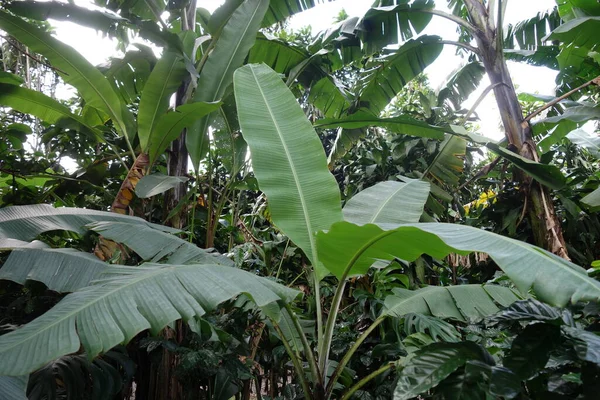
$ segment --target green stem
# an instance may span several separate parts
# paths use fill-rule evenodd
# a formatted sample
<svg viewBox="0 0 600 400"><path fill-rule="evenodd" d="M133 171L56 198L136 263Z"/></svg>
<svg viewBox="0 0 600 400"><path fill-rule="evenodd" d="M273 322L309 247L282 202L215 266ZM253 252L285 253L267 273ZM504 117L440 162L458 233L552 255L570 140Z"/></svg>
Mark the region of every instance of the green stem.
<svg viewBox="0 0 600 400"><path fill-rule="evenodd" d="M346 353L335 369L327 385L325 399L329 399L333 391L333 389L343 370L355 352L374 329L385 320L386 316L380 316L367 328L355 342L351 348Z"/></svg>
<svg viewBox="0 0 600 400"><path fill-rule="evenodd" d="M367 383L374 378L391 369L396 365L393 363L389 363L368 375L362 379L348 390L343 396L340 400L347 400L359 389Z"/></svg>
<svg viewBox="0 0 600 400"><path fill-rule="evenodd" d="M272 321L275 329L281 338L284 346L293 364L298 376L298 378L307 398L310 399L312 398L312 394L301 364L299 360L294 353L288 342L285 339L285 337L279 325L273 320Z"/></svg>
<svg viewBox="0 0 600 400"><path fill-rule="evenodd" d="M286 304L285 307L293 322L294 326L300 337L304 350L309 366L311 373L313 376L314 381L318 383L323 388L323 381L320 374L314 354L300 323L298 316L294 313L289 304Z"/></svg>
<svg viewBox="0 0 600 400"><path fill-rule="evenodd" d="M345 283L351 270L354 265L363 254L367 250L375 243L385 237L395 232L391 230L374 237L365 244L356 252L343 271L342 275L339 279L339 283L332 301L330 312L328 316L325 334L324 335L323 341L319 340L319 364L321 371L325 374L329 356L335 322L345 287Z"/></svg>

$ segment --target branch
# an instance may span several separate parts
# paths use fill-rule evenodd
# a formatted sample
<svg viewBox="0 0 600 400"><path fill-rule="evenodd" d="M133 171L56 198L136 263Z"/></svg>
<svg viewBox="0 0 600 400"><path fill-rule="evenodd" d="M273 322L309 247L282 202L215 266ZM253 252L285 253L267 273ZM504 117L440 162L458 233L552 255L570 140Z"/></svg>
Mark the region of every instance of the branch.
<svg viewBox="0 0 600 400"><path fill-rule="evenodd" d="M530 120L534 117L538 115L545 110L555 105L561 101L567 98L578 91L583 89L593 84L600 86L600 76L595 78L568 92L561 96L556 98L553 100L547 103L524 118L525 123Z"/></svg>

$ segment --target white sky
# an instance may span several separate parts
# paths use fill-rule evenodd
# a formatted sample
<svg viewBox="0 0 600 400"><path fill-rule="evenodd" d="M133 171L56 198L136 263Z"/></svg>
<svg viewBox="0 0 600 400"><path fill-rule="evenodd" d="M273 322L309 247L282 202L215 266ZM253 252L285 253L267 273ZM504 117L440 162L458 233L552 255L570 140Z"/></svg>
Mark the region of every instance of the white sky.
<svg viewBox="0 0 600 400"><path fill-rule="evenodd" d="M119 55L115 50L116 42L90 29L71 23L52 21L58 39L74 47L95 65L105 62L109 57ZM313 34L329 27L341 9L345 9L349 16L362 16L374 1L371 0L339 0L328 3L321 4L292 18L290 25L292 29L298 29L311 24ZM556 72L550 69L509 62L509 69L518 92L536 92L549 95L554 93ZM505 19L505 23L514 23L533 16L540 11L550 9L556 4L554 0L508 0ZM464 60L455 55L455 48L446 45L444 50L438 59L426 69L432 87L436 88L444 82L447 75L453 72ZM503 135L499 128L500 124L499 114L492 94L489 94L484 102L479 106L477 113L481 119L479 123L482 134L499 140ZM449 40L457 39L456 26L453 22L435 16L424 34L435 34ZM463 106L470 107L489 84L486 76L479 88ZM212 11L222 4L224 0L199 0L198 5ZM436 0L437 8L442 9L446 7L446 0ZM90 4L91 0L75 0L76 4L85 6Z"/></svg>

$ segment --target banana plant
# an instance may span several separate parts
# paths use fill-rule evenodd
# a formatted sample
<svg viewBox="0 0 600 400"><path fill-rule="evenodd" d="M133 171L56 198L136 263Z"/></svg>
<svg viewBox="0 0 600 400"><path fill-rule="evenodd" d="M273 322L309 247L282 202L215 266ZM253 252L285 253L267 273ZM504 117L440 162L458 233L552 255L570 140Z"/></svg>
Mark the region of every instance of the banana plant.
<svg viewBox="0 0 600 400"><path fill-rule="evenodd" d="M308 399L346 398L378 374L373 374L358 382L345 393L339 393L336 384L346 365L361 344L385 319L416 313L461 320L472 320L492 314L532 291L541 300L560 307L570 302L600 300L600 283L588 277L582 268L531 245L471 227L452 224L417 222L429 192L429 184L423 181L383 182L357 195L341 210L337 185L327 167L326 157L317 135L290 91L277 73L263 65L247 65L237 70L234 77L235 95L242 130L250 147L254 169L261 188L267 196L274 224L303 250L311 264L314 291L318 291L322 278L330 274L339 281L326 319L319 308L316 341L311 343L292 305L300 293L278 283L234 268L226 258L200 249L173 235L177 230L157 226L135 217L89 210L57 209L47 206L14 206L0 210L0 231L5 239L0 245L5 249L14 249L0 278L23 282L28 279L38 279L58 290L73 291L47 313L13 332L0 336L1 375L24 376L60 356L77 352L82 346L89 358L104 352L121 343L126 343L145 328L155 333L174 320L192 321L227 300L244 294L252 300L279 333L296 371L296 378ZM514 283L518 291L494 284L423 288L412 291L398 289L387 299L380 315L363 333L337 364L329 356L344 289L350 277L365 274L375 260L414 260L424 253L440 259L451 253L467 254L473 251L488 253ZM41 233L59 228L81 233L93 229L108 238L125 244L147 262L137 267L115 266L98 262L75 251L57 251L29 242ZM52 260L55 273L48 274L41 260ZM403 379L401 390L409 394L420 387L409 387ZM281 328L282 318L286 319L286 331L296 330L292 339ZM377 370L379 374L397 366L392 363ZM86 279L79 279L74 270L82 271ZM307 371L301 357L307 361Z"/></svg>
<svg viewBox="0 0 600 400"><path fill-rule="evenodd" d="M453 251L463 255L477 250L489 254L523 294L532 289L538 298L557 306L584 300L600 301L600 284L586 275L584 269L531 245L474 228L454 224L418 223L429 189L427 182L387 182L360 193L344 208L343 219L340 215L338 188L328 170L319 139L289 90L276 73L264 65L247 65L236 71L234 78L236 101L242 131L252 154L253 168L261 189L266 195L275 225L303 250L313 266L313 289L318 299L320 280L331 272L339 281L326 321L317 307L317 342L313 346L304 338L304 354L311 374L307 377L303 368L297 368L297 376L310 398L320 399L333 397L336 382L354 352L371 332L390 315L403 315L410 312L432 312L436 315L461 319L475 317L498 311L498 304L506 306L520 296L506 288L495 286L468 286L445 289L427 288L411 293L400 293L387 300L384 312L360 337L329 376L328 372L330 363L329 355L335 324L346 283L350 277L365 274L375 260L413 260L425 253L441 259ZM435 311L427 307L434 302L442 307ZM403 195L411 198L411 203L402 201ZM290 350L291 359L298 357ZM488 304L479 308L474 304ZM294 361L294 365L301 365L300 361ZM442 292L447 300L441 300Z"/></svg>

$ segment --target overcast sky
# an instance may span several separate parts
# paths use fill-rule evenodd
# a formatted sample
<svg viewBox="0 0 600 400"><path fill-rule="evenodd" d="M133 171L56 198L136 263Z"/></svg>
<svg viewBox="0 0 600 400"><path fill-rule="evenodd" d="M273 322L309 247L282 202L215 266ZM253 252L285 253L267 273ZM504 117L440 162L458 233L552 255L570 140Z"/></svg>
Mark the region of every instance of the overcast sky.
<svg viewBox="0 0 600 400"><path fill-rule="evenodd" d="M91 29L70 23L55 21L51 21L55 29L57 38L74 47L94 64L104 63L110 56L117 56L115 41L105 37ZM321 4L292 18L290 23L291 29L297 29L311 24L313 34L329 27L342 8L351 16L362 16L373 2L369 0L338 0L329 3ZM517 63L509 63L511 74L518 91L552 95L554 91L555 71L545 68L529 66ZM554 0L508 0L505 19L506 23L514 23L533 16L540 11L550 9L556 4ZM446 46L441 55L426 71L432 87L436 88L443 83L447 76L465 61L456 56L453 46ZM503 135L499 128L499 114L493 96L490 94L477 110L481 120L480 125L482 134L499 140ZM424 33L438 35L446 39L453 40L457 38L456 25L452 22L436 16ZM198 5L212 11L222 4L223 0L198 0ZM470 107L489 83L485 77L479 90L465 103L465 107ZM91 4L91 0L74 0L77 5L87 6ZM437 8L445 9L446 1L437 0Z"/></svg>

